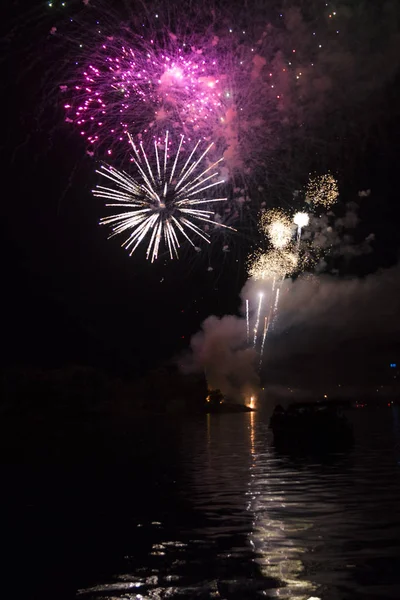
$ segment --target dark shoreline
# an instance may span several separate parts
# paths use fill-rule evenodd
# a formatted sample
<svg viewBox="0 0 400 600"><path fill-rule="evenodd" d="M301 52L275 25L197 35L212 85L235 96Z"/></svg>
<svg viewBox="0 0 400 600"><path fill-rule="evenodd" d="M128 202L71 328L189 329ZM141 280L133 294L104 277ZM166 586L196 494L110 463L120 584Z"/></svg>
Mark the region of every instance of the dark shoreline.
<svg viewBox="0 0 400 600"><path fill-rule="evenodd" d="M254 409L246 405L241 404L229 403L224 402L219 405L213 406L205 406L205 414L226 414L237 413L250 412L254 412Z"/></svg>

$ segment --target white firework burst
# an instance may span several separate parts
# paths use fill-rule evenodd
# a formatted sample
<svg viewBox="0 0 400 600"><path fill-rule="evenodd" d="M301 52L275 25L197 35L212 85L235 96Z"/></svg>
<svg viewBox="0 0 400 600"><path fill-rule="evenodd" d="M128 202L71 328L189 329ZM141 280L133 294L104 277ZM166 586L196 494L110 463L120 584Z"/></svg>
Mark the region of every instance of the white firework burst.
<svg viewBox="0 0 400 600"><path fill-rule="evenodd" d="M235 229L211 219L216 213L208 206L212 203L227 201L227 197L215 198L209 196L211 189L223 183L221 179L215 180L219 174L215 169L223 159L218 160L205 168L201 166L213 143L211 143L197 159L196 153L201 141L197 141L185 162L180 156L184 138L182 134L175 157L169 157L169 136L167 131L162 147L158 142L154 143L154 169L141 142L137 148L130 135L129 140L134 152L132 159L140 176L136 179L126 172L104 164L98 173L113 182L114 187L97 186L93 192L95 196L111 201L106 203L107 207L122 209L122 212L101 219L99 223L112 226L112 232L109 237L128 232L128 236L122 244L132 255L142 241L147 240L146 258L152 262L157 259L161 241L164 240L171 259L178 258L179 237L183 238L196 248L195 244L191 238L197 236L210 244L210 235L199 225L203 223L235 231Z"/></svg>

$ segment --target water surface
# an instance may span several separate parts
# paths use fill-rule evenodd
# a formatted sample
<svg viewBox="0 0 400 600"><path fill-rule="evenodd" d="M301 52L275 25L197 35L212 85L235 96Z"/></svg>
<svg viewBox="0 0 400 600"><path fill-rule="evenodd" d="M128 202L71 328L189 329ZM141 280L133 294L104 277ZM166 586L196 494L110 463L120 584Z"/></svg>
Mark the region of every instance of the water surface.
<svg viewBox="0 0 400 600"><path fill-rule="evenodd" d="M77 430L72 427L49 434L26 430L2 436L1 474L5 492L1 499L3 542L8 554L7 574L14 590L24 591L23 598L79 598L83 600L116 599L212 598L227 599L279 598L337 600L383 600L400 598L400 429L398 409L354 412L355 447L341 454L318 456L288 456L275 451L263 413L207 416L187 419L154 418L138 423Z"/></svg>

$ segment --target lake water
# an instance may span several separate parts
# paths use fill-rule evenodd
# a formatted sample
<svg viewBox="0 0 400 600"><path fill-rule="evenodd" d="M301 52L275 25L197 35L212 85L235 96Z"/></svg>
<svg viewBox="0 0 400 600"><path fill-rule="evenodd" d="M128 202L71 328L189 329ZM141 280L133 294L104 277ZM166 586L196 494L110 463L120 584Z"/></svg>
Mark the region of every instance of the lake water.
<svg viewBox="0 0 400 600"><path fill-rule="evenodd" d="M13 598L98 600L103 599L245 599L268 598L339 600L383 600L400 598L400 414L398 408L375 411L354 411L355 445L347 453L321 457L287 456L275 452L263 412L180 419L154 417L132 425L53 430L51 435L40 427L5 429L2 434L1 471L1 543L7 554L2 582L12 590Z"/></svg>

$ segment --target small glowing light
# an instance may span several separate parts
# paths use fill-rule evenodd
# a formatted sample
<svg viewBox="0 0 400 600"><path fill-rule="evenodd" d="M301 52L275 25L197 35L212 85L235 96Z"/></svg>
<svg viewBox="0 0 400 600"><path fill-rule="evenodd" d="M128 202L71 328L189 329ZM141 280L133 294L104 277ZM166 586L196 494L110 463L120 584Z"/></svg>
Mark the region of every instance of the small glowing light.
<svg viewBox="0 0 400 600"><path fill-rule="evenodd" d="M293 221L297 226L302 228L303 227L307 226L309 223L309 216L307 213L301 212L297 212L294 216Z"/></svg>

